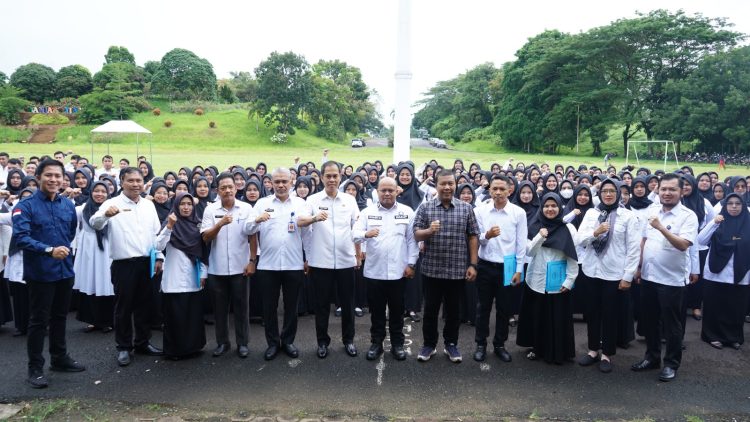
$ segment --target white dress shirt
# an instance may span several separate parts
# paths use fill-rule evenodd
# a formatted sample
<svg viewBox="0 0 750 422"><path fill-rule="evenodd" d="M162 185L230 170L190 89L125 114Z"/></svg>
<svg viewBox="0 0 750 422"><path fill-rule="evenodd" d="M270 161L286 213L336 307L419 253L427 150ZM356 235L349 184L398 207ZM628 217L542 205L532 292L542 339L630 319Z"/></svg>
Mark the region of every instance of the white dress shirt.
<svg viewBox="0 0 750 422"><path fill-rule="evenodd" d="M508 201L502 209L496 209L493 201L476 207L474 211L479 229L479 259L499 264L504 263L504 256L514 255L516 259L515 272L523 273L523 267L526 256L526 249L528 229L525 211L518 206ZM485 235L494 226L499 226L501 230L500 235L488 240Z"/></svg>
<svg viewBox="0 0 750 422"><path fill-rule="evenodd" d="M709 281L730 284L734 284L734 270L733 263L736 256L733 255L722 270L718 273L711 272L707 258L704 267L703 278ZM709 246L713 235L719 226L712 218L700 232L697 237L697 243L704 246ZM750 284L750 272L748 272L739 283L739 285L746 285Z"/></svg>
<svg viewBox="0 0 750 422"><path fill-rule="evenodd" d="M161 225L153 203L141 197L136 203L122 193L121 194L104 202L99 209L90 219L90 224L94 229L99 230L106 226L109 227L108 236L110 246L109 250L111 259L118 260L150 256L150 252L155 245L156 237L161 229ZM112 217L106 217L105 212L112 206L116 207L121 211ZM157 257L161 259L162 255L158 252Z"/></svg>
<svg viewBox="0 0 750 422"><path fill-rule="evenodd" d="M284 203L274 195L262 198L258 200L249 219L246 224L249 232L254 234L259 232L259 243L263 249L263 254L258 266L258 270L286 271L291 270L302 270L304 266L302 230L297 224L298 217L311 215L306 203L302 198L289 196ZM272 216L269 220L257 224L254 220L265 212ZM289 231L292 226L294 231Z"/></svg>
<svg viewBox="0 0 750 422"><path fill-rule="evenodd" d="M641 275L643 279L656 283L672 286L686 286L691 269L690 250L681 251L676 248L657 230L647 222L642 235L646 240L643 249ZM652 204L648 209L648 215L658 217L662 225L675 235L694 244L697 236L698 224L697 218L694 212L681 204L677 204L673 209L665 213L661 204Z"/></svg>
<svg viewBox="0 0 750 422"><path fill-rule="evenodd" d="M200 273L196 275L196 268L195 263L191 261L185 253L178 249L172 246L169 242L171 238L172 230L165 227L157 237L156 244L156 248L161 251L166 249L165 260L163 266L163 272L161 284L161 290L165 293L184 293L200 291L199 279L207 278L207 268L202 262L200 265Z"/></svg>
<svg viewBox="0 0 750 422"><path fill-rule="evenodd" d="M587 249L582 260L582 271L589 277L612 281L626 280L631 283L640 260L640 243L642 239L642 231L637 217L633 212L625 208L620 207L615 210L616 216L614 227L610 229L608 244L603 254L598 256L591 245L596 239L593 233L600 224L597 220L601 214L600 210L592 208L587 211L575 237L575 242Z"/></svg>
<svg viewBox="0 0 750 422"><path fill-rule="evenodd" d="M249 231L246 224L253 212L253 206L244 202L235 199L232 209L225 209L219 198L216 202L208 204L205 208L200 230L202 234L216 225L225 215L230 214L234 217L232 223L222 227L211 243L211 250L209 258L208 274L221 276L242 274L250 260L250 254Z"/></svg>
<svg viewBox="0 0 750 422"><path fill-rule="evenodd" d="M305 251L309 266L318 268L335 269L350 268L356 265L355 249L351 232L351 228L358 218L359 210L355 198L339 191L332 200L324 190L308 197L307 202L311 215L315 216L324 210L328 216L327 221L318 221L305 228L309 233L309 240L304 243Z"/></svg>
<svg viewBox="0 0 750 422"><path fill-rule="evenodd" d="M398 280L403 278L403 274L408 265L415 265L418 258L419 250L417 243L414 238L412 227L414 212L409 206L396 202L391 208L385 208L379 203L370 206L362 210L359 218L352 229L354 241L358 243L363 242L367 245L367 257L363 271L364 277L380 280ZM379 233L377 237L365 238L365 232L378 227Z"/></svg>
<svg viewBox="0 0 750 422"><path fill-rule="evenodd" d="M575 280L579 271L577 261L567 256L561 250L544 247L542 245L546 239L541 236L541 234L537 234L527 245L527 255L531 260L528 267L526 275L526 282L530 289L538 293L556 294L560 291L550 292L546 292L547 263L555 261L566 260L566 277L563 286L569 290L573 288ZM574 240L577 232L572 224L565 224Z"/></svg>

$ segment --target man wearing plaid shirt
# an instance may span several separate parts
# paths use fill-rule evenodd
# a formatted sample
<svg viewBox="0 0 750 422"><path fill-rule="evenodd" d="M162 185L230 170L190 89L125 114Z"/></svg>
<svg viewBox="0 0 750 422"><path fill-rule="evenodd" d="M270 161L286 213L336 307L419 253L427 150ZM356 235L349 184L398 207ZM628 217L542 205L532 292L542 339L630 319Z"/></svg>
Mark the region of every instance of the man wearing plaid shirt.
<svg viewBox="0 0 750 422"><path fill-rule="evenodd" d="M437 320L441 304L445 303L444 309L445 321L443 332L444 344L444 352L452 362L459 363L462 359L457 346L460 322L459 317L459 301L466 281L473 282L476 277L476 266L478 258L478 226L472 207L454 197L456 182L453 173L449 170L442 170L437 175L437 198L424 203L419 207L414 220L414 232L416 241L424 241L424 258L422 264L422 274L424 278L425 309L423 331L424 343L417 360L426 361L435 354L438 338Z"/></svg>

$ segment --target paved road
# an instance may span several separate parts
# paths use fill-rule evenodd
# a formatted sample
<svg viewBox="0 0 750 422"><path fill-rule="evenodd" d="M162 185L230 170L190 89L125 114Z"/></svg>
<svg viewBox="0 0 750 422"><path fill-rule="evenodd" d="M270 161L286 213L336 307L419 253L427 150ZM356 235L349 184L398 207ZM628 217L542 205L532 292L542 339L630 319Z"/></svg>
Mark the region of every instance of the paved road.
<svg viewBox="0 0 750 422"><path fill-rule="evenodd" d="M255 414L306 414L331 415L466 417L535 416L568 419L634 419L646 417L670 420L685 420L685 415L697 415L709 420L731 420L728 415L750 421L750 351L716 350L699 341L699 323L689 319L683 366L675 383L659 383L656 372L635 374L627 368L644 353L644 343L635 340L629 350L619 350L614 359L614 373L600 374L595 367L583 368L571 363L559 366L525 360L521 349L514 345L515 333L513 328L508 346L514 360L508 365L491 356L483 365L472 361L474 327L461 326L460 345L466 361L454 365L440 354L427 363L419 363L413 356L405 362L394 361L388 353L381 361L369 362L363 356L369 342L367 317L357 319L356 343L361 352L358 358L347 357L335 339L340 332L339 320L332 317L333 350L328 358L322 361L315 356L314 319L310 316L301 318L297 343L303 354L295 361L281 355L271 363L263 360L264 343L261 325L251 325L251 356L243 361L233 354L214 359L208 352L194 359L175 362L140 356L127 369L116 366L113 334L81 333L82 325L70 315L69 322L69 347L72 354L89 368L82 374L49 373L51 387L41 391L29 389L23 381L26 373L25 338L11 338L8 326L0 328L0 402L36 398L70 397L138 403L159 403L206 410L245 410ZM413 354L421 344L421 323L407 324L407 335ZM575 323L578 354L585 351L585 324ZM208 326L209 350L213 348L213 329ZM162 335L156 331L153 342L160 344ZM746 335L750 335L750 324L746 324Z"/></svg>
<svg viewBox="0 0 750 422"><path fill-rule="evenodd" d="M372 138L366 140L367 146L364 148L379 147L388 147L388 139L384 138ZM420 138L411 138L411 148L425 148L436 149L430 145L429 141L423 140Z"/></svg>

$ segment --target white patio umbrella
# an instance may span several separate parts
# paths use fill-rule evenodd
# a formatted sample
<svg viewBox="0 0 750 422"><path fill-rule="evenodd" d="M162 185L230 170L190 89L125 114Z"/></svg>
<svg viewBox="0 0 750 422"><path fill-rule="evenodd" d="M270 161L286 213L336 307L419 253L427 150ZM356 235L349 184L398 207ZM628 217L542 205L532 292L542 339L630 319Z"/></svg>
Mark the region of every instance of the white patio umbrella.
<svg viewBox="0 0 750 422"><path fill-rule="evenodd" d="M139 157L139 138L140 134L152 134L152 132L131 120L112 120L104 124L91 130L91 133L136 133L136 157ZM153 161L152 152L152 141L149 136L149 148L150 160ZM91 144L91 159L94 159L94 141L92 137ZM107 148L107 152L109 155L110 141L108 141Z"/></svg>

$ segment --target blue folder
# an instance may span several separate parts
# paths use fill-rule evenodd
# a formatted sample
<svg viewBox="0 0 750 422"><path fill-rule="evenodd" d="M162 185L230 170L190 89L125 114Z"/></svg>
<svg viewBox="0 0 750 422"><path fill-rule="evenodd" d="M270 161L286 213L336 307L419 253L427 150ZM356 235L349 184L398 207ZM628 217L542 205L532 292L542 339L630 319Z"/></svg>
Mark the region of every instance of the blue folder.
<svg viewBox="0 0 750 422"><path fill-rule="evenodd" d="M150 262L150 276L153 278L155 275L156 253L157 252L155 248L151 248L149 252Z"/></svg>
<svg viewBox="0 0 750 422"><path fill-rule="evenodd" d="M567 261L563 260L559 261L552 261L547 263L546 282L545 290L548 292L559 292L566 278L566 271Z"/></svg>
<svg viewBox="0 0 750 422"><path fill-rule="evenodd" d="M503 286L510 286L514 275L516 271L517 264L516 255L508 255L503 257L503 264L504 272L503 276L504 280ZM523 280L523 273L520 279Z"/></svg>
<svg viewBox="0 0 750 422"><path fill-rule="evenodd" d="M199 259L195 259L195 266L194 268L196 276L196 287L200 288L201 284L200 276L201 274L201 262Z"/></svg>

